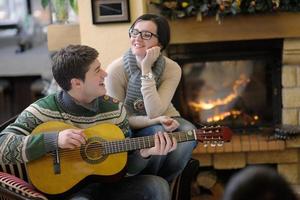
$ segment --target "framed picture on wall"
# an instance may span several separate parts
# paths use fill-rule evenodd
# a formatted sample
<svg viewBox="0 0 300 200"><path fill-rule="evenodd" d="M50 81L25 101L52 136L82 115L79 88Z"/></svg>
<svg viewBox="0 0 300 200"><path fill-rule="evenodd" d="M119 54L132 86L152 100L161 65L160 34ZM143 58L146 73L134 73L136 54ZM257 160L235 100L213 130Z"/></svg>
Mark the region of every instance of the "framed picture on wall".
<svg viewBox="0 0 300 200"><path fill-rule="evenodd" d="M126 22L130 22L130 17L129 0L91 0L92 4L92 12L93 24L111 23Z"/></svg>

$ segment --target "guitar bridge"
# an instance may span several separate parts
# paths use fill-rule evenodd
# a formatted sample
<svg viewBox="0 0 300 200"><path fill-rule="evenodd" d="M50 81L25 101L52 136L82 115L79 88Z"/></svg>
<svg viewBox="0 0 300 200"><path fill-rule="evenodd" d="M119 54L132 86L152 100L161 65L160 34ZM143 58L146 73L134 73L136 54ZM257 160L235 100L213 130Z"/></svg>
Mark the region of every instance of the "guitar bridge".
<svg viewBox="0 0 300 200"><path fill-rule="evenodd" d="M59 151L57 148L56 151L52 153L53 159L53 168L54 174L60 174L61 172L60 159L59 155Z"/></svg>

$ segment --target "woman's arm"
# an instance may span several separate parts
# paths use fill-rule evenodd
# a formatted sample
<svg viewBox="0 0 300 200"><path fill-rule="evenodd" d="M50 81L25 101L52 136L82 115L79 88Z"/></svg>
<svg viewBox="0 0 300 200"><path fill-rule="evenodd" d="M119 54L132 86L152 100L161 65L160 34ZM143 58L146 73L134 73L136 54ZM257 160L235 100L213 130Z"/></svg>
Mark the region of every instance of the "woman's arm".
<svg viewBox="0 0 300 200"><path fill-rule="evenodd" d="M167 132L173 131L179 127L179 125L178 121L170 117L166 116L160 116L156 118L152 119L150 119L146 116L131 116L133 117L129 117L129 122L131 126L132 129L138 129L153 125L158 124L163 126L165 131L169 131Z"/></svg>
<svg viewBox="0 0 300 200"><path fill-rule="evenodd" d="M123 66L123 62L122 58L119 58L111 63L107 68L106 70L107 72L107 76L105 79L105 84L107 92L108 95L119 100L119 101L124 102L124 101L126 94L128 78L126 74Z"/></svg>
<svg viewBox="0 0 300 200"><path fill-rule="evenodd" d="M161 84L157 90L155 80L142 80L142 86L141 91L144 99L144 103L148 118L151 119L155 118L164 114L169 106L173 97L177 87L180 81L181 75L181 69L179 65L175 62L169 59L170 58L166 58L166 65L165 70L161 78Z"/></svg>

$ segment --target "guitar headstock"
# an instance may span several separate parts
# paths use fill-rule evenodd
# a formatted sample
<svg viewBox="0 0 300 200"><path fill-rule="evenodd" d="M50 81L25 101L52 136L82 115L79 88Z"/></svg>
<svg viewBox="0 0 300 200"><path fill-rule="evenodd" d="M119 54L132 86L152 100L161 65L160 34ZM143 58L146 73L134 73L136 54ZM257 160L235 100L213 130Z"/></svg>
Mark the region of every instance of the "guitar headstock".
<svg viewBox="0 0 300 200"><path fill-rule="evenodd" d="M230 141L232 136L232 132L230 128L222 126L211 126L209 127L204 127L200 129L195 130L197 138L197 140L205 144L210 144L213 146L217 144L217 145L221 145L225 142L229 142Z"/></svg>

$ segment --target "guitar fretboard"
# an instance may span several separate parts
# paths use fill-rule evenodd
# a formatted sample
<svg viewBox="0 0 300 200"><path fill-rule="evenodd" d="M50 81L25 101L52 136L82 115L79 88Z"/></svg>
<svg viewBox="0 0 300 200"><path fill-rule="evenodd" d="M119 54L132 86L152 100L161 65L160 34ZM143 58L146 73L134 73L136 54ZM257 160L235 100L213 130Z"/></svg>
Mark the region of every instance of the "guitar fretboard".
<svg viewBox="0 0 300 200"><path fill-rule="evenodd" d="M144 137L128 138L124 140L110 141L102 142L102 144L104 148L102 153L103 155L108 154L118 153L128 151L140 149L150 148L154 146L155 146L154 141L154 136L146 136ZM179 132L169 133L170 138L171 137L175 137L178 143L188 141L197 140L196 135L194 130L189 130L191 131L183 132Z"/></svg>

